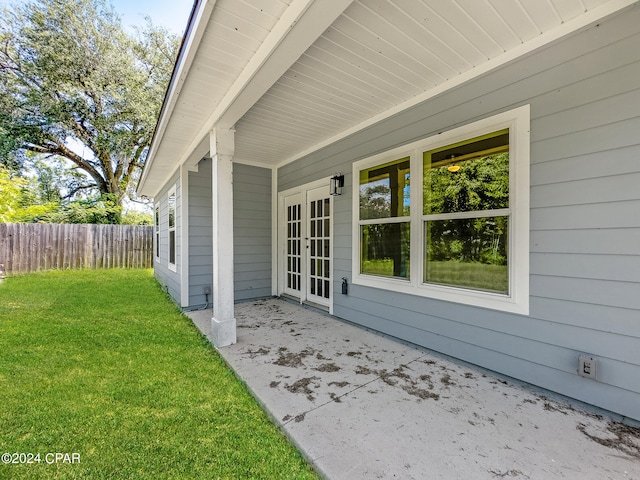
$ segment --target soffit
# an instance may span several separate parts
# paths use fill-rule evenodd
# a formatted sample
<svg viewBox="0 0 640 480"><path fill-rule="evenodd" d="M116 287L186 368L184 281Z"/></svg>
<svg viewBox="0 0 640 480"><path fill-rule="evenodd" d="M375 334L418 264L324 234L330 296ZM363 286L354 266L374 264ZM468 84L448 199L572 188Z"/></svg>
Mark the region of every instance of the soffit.
<svg viewBox="0 0 640 480"><path fill-rule="evenodd" d="M585 15L611 1L604 0L356 0L344 12L281 78L244 116L236 125L236 159L240 161L273 166L288 162L338 138L355 126L362 125L419 96L425 96L494 61Z"/></svg>
<svg viewBox="0 0 640 480"><path fill-rule="evenodd" d="M234 83L245 69L290 4L292 0L262 0L258 2L251 0L196 0L196 8L212 10L205 25L190 25L190 28L203 30L201 38L191 47L195 52L185 51L185 57L193 56L185 77L177 81L184 81L177 91L165 99L165 105L170 104L172 109L166 119L160 118L159 125L165 120L164 128L156 134L139 188L139 194L154 196L180 165L189 159L193 146L205 143L202 138L196 138L212 112L218 107ZM197 35L188 29L188 34Z"/></svg>
<svg viewBox="0 0 640 480"><path fill-rule="evenodd" d="M350 2L331 0L217 0L182 87L172 100L176 102L166 121L166 127L154 142L140 189L140 194L155 195L181 163L195 164L208 149L208 131L217 125L235 126L235 161L269 167L282 165L445 90L585 25L636 2L629 0L358 0ZM303 30L312 30L314 18L322 30L308 33L299 52L290 46ZM272 79L251 82L266 70Z"/></svg>

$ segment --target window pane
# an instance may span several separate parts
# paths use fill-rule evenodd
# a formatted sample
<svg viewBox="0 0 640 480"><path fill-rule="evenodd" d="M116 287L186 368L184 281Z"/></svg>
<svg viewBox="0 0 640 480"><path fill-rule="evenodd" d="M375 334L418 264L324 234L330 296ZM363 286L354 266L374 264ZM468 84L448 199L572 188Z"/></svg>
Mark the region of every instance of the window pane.
<svg viewBox="0 0 640 480"><path fill-rule="evenodd" d="M171 230L173 231L169 231L169 263L174 264L176 263L175 254L175 230Z"/></svg>
<svg viewBox="0 0 640 480"><path fill-rule="evenodd" d="M429 221L425 222L426 256L424 279L425 283L431 283L475 289L507 294L509 281L507 260L508 242L508 216L449 220Z"/></svg>
<svg viewBox="0 0 640 480"><path fill-rule="evenodd" d="M409 157L361 171L359 192L360 198L360 219L364 220L369 219L409 216L410 212L410 174L409 170L410 160Z"/></svg>
<svg viewBox="0 0 640 480"><path fill-rule="evenodd" d="M494 133L423 153L424 173L424 215L435 214L500 209L509 207L509 133L507 129Z"/></svg>
<svg viewBox="0 0 640 480"><path fill-rule="evenodd" d="M409 278L410 252L410 227L408 222L402 223L365 225L361 226L361 273L389 277Z"/></svg>
<svg viewBox="0 0 640 480"><path fill-rule="evenodd" d="M169 228L171 228L175 227L175 216L176 198L175 194L171 194L168 198L169 222Z"/></svg>

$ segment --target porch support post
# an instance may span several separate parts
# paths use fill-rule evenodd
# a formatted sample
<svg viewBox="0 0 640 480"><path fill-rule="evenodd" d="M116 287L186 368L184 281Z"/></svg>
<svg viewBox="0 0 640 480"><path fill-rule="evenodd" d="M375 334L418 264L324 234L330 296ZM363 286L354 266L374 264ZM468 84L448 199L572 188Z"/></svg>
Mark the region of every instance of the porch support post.
<svg viewBox="0 0 640 480"><path fill-rule="evenodd" d="M217 129L211 131L210 140L210 149L212 160L213 235L213 307L212 330L213 344L217 347L223 347L236 343L236 321L234 315L234 257L233 246L234 242L233 229L233 166L232 161L234 153L234 129Z"/></svg>

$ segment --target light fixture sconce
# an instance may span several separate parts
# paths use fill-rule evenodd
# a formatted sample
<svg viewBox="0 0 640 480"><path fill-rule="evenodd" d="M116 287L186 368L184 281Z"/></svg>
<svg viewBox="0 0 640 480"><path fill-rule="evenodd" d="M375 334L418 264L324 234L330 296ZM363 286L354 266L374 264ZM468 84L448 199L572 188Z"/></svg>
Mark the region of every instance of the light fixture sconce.
<svg viewBox="0 0 640 480"><path fill-rule="evenodd" d="M453 163L455 160L456 155L455 154L451 154L448 158L451 162L447 167L448 171L453 173L458 172L461 168L459 164Z"/></svg>
<svg viewBox="0 0 640 480"><path fill-rule="evenodd" d="M344 186L344 175L340 173L336 173L330 180L330 195L337 196L342 195Z"/></svg>

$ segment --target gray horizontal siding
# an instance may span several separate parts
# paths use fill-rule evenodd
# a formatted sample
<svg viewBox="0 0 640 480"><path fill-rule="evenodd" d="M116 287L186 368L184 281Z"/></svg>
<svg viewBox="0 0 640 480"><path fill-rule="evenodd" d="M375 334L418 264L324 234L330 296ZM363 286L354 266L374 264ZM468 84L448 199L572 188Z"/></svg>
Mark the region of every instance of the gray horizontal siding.
<svg viewBox="0 0 640 480"><path fill-rule="evenodd" d="M239 164L234 164L234 293L236 301L241 300L270 296L272 291L271 284L271 246L272 242L271 215L271 170Z"/></svg>
<svg viewBox="0 0 640 480"><path fill-rule="evenodd" d="M154 275L157 280L175 302L179 305L181 292L180 287L180 277L182 241L181 239L182 221L180 214L181 191L179 179L179 171L177 171L160 191L154 200L159 206L160 228L160 253L159 258L155 257L154 268ZM169 250L168 227L168 192L174 185L176 188L176 272L171 271L168 266Z"/></svg>
<svg viewBox="0 0 640 480"><path fill-rule="evenodd" d="M640 9L636 8L552 45L344 139L278 170L278 186L282 191L339 172L345 173L345 195L335 198L334 279L351 276L351 222L352 162L525 104L531 104L531 201L530 316L516 315L351 284L348 297L340 294L339 281L334 282L334 314L345 319L640 420L640 203L640 109ZM595 354L599 360L599 381L585 380L576 374L579 353Z"/></svg>
<svg viewBox="0 0 640 480"><path fill-rule="evenodd" d="M189 290L189 308L202 307L207 301L212 302L212 295L205 296L204 291L205 287L212 288L213 274L212 211L212 159L202 159L199 163L197 172L189 172Z"/></svg>

